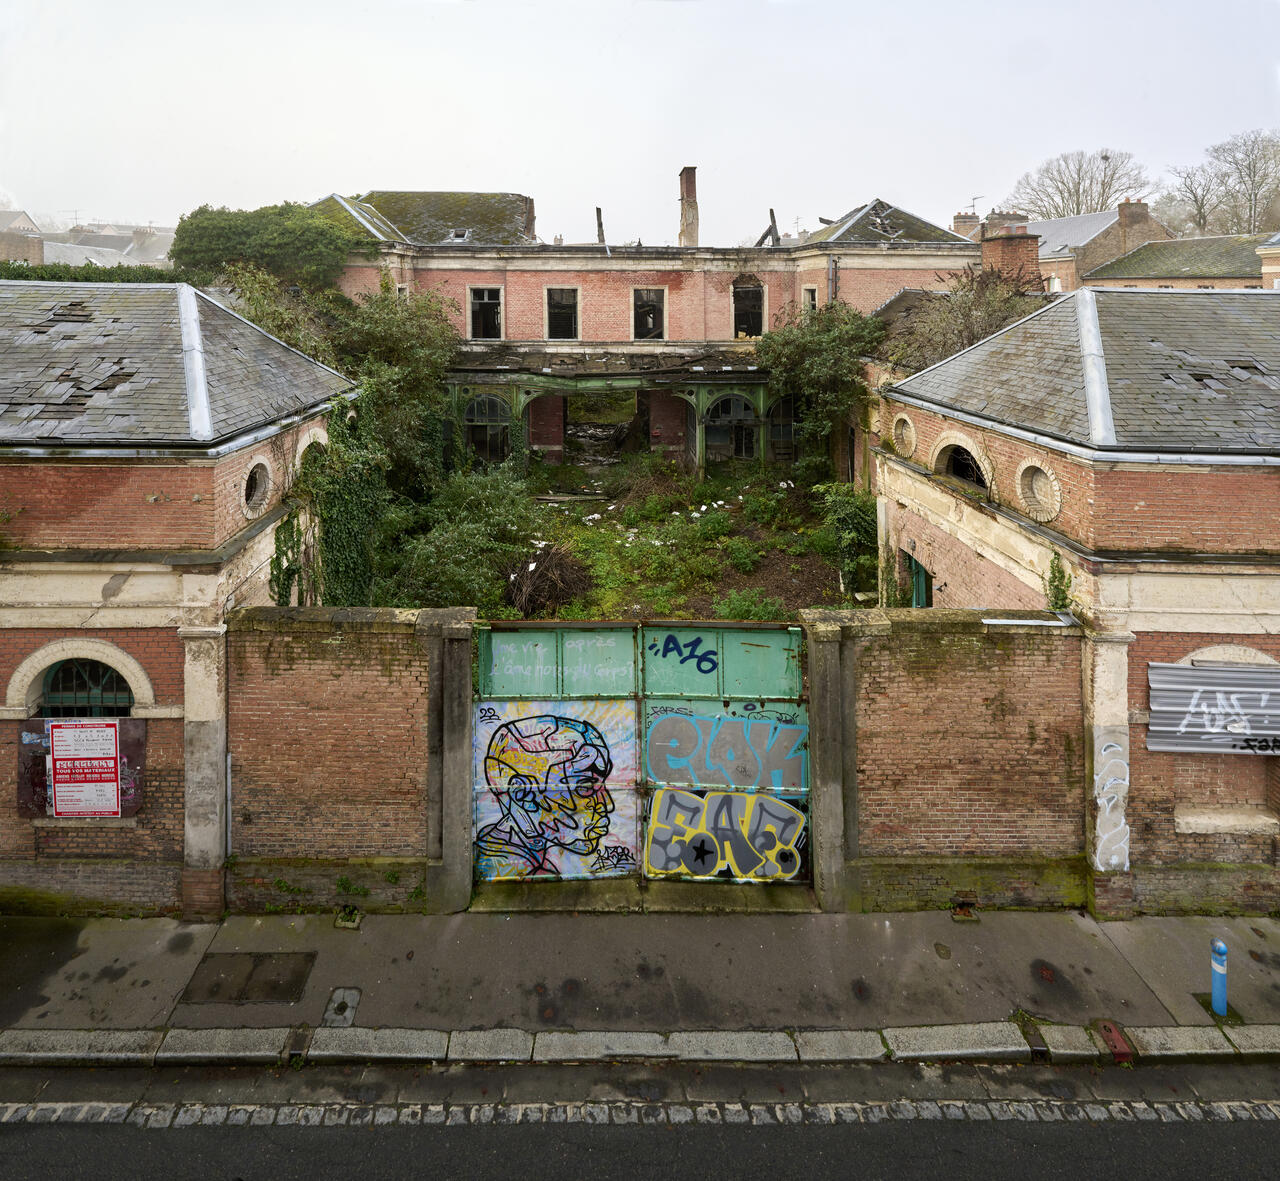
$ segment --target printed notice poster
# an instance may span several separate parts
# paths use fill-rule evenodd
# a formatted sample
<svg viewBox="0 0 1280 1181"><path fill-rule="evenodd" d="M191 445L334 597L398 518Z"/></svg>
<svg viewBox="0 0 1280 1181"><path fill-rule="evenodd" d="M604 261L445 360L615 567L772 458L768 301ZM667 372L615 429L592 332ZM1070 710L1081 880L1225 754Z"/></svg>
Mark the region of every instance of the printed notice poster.
<svg viewBox="0 0 1280 1181"><path fill-rule="evenodd" d="M49 784L55 817L119 817L121 813L118 725L115 719L88 720L49 720L47 725L50 744L49 765Z"/></svg>

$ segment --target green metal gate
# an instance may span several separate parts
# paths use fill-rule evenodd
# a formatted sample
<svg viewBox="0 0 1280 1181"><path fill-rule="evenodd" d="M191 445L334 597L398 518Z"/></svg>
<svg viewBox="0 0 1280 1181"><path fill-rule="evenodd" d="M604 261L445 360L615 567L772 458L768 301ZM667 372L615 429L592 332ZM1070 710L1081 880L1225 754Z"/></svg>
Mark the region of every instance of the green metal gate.
<svg viewBox="0 0 1280 1181"><path fill-rule="evenodd" d="M479 880L596 878L632 875L770 883L809 881L809 718L803 699L801 632L798 628L771 624L704 625L692 622L545 624L495 622L479 630L478 693L473 721L474 853Z"/></svg>

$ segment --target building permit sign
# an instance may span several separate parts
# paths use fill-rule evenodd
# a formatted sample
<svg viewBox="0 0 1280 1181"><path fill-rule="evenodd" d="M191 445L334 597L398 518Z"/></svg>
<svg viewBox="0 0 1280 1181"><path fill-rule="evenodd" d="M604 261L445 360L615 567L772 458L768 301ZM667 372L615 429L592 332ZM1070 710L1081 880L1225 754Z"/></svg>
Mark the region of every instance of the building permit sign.
<svg viewBox="0 0 1280 1181"><path fill-rule="evenodd" d="M49 743L49 769L48 780L55 817L121 817L121 797L118 722L114 719L50 720L47 724Z"/></svg>

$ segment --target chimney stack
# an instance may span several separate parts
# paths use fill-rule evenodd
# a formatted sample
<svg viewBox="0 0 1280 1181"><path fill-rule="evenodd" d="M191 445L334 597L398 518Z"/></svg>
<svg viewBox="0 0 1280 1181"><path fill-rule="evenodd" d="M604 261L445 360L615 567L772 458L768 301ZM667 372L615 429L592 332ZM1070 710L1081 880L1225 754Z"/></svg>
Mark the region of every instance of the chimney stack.
<svg viewBox="0 0 1280 1181"><path fill-rule="evenodd" d="M972 239L980 223L980 219L976 212L969 212L961 211L954 214L952 228L953 232L961 236Z"/></svg>
<svg viewBox="0 0 1280 1181"><path fill-rule="evenodd" d="M1149 217L1149 208L1145 201L1139 200L1134 201L1127 198L1118 205L1119 224L1121 235L1121 252L1125 253L1149 240L1145 237L1139 237L1136 232L1143 228Z"/></svg>
<svg viewBox="0 0 1280 1181"><path fill-rule="evenodd" d="M1026 224L1000 226L983 238L981 245L981 260L983 269L993 268L1010 279L1020 278L1029 287L1034 289L1042 285L1038 256L1039 235L1029 233Z"/></svg>
<svg viewBox="0 0 1280 1181"><path fill-rule="evenodd" d="M696 166L685 166L679 174L680 186L680 223L678 243L680 247L696 248L699 244L699 223L696 193Z"/></svg>

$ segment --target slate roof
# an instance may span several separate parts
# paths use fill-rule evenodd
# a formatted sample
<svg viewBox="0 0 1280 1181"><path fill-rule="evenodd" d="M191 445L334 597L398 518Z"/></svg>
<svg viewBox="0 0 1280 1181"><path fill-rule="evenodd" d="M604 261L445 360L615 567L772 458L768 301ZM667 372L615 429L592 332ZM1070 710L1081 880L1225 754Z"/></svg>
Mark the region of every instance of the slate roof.
<svg viewBox="0 0 1280 1181"><path fill-rule="evenodd" d="M801 245L806 246L823 242L835 244L876 243L894 242L905 243L946 243L972 245L970 240L877 198L870 202L849 212L832 224L808 235Z"/></svg>
<svg viewBox="0 0 1280 1181"><path fill-rule="evenodd" d="M655 353L591 347L571 352L510 347L502 344L482 347L464 346L451 370L461 380L480 380L478 375L522 377L531 374L553 374L558 377L626 376L640 374L697 380L705 380L736 375L736 380L765 380L768 373L758 364L754 350L735 350L700 347Z"/></svg>
<svg viewBox="0 0 1280 1181"><path fill-rule="evenodd" d="M89 263L101 266L137 265L139 260L131 257L118 250L79 244L67 243L44 240L44 263L78 266Z"/></svg>
<svg viewBox="0 0 1280 1181"><path fill-rule="evenodd" d="M343 197L337 194L330 195L312 203L311 207L327 218L354 233L366 235L380 241L405 242L404 235L371 206L355 198Z"/></svg>
<svg viewBox="0 0 1280 1181"><path fill-rule="evenodd" d="M897 384L903 394L1096 449L1217 453L1280 453L1280 292L1083 289L1072 293L976 345ZM1101 342L1101 367L1086 360L1093 338Z"/></svg>
<svg viewBox="0 0 1280 1181"><path fill-rule="evenodd" d="M1149 242L1088 272L1085 279L1114 279L1211 278L1261 278L1261 258L1255 251L1273 235L1255 234L1251 235L1224 235Z"/></svg>
<svg viewBox="0 0 1280 1181"><path fill-rule="evenodd" d="M1116 208L1077 216L1043 220L1030 220L1025 223L1029 233L1039 235L1039 258L1044 259L1068 256L1071 249L1083 246L1118 220L1120 214Z"/></svg>
<svg viewBox="0 0 1280 1181"><path fill-rule="evenodd" d="M344 376L300 354L185 284L101 284L0 281L0 444L210 447L277 420L320 406L352 388ZM181 310L184 304L190 314L185 328Z"/></svg>

